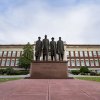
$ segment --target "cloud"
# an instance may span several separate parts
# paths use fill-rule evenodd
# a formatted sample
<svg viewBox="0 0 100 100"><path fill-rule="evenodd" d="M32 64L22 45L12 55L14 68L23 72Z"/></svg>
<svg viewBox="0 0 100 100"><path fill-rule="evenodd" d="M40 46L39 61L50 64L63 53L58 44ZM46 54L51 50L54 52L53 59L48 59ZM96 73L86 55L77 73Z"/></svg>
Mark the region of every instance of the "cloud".
<svg viewBox="0 0 100 100"><path fill-rule="evenodd" d="M4 6L6 6L5 10L2 10L0 13L0 44L16 44L16 43L20 44L29 42L34 43L34 41L36 41L38 36L41 36L43 40L45 34L47 34L49 39L51 39L52 35L57 41L58 39L58 37L61 36L63 40L70 44L72 43L74 44L78 43L78 44L82 43L83 44L96 44L94 43L99 44L100 42L99 38L100 26L100 3L96 2L86 2L86 0L83 2L82 2L79 0L61 0L64 2L57 2L57 0L55 0L55 3L50 2L50 0L43 0L43 2L40 0L19 0L15 2L3 2L4 5L3 5L2 9L4 9ZM70 4L69 5L69 6L66 5ZM9 0L12 1L14 0Z"/></svg>

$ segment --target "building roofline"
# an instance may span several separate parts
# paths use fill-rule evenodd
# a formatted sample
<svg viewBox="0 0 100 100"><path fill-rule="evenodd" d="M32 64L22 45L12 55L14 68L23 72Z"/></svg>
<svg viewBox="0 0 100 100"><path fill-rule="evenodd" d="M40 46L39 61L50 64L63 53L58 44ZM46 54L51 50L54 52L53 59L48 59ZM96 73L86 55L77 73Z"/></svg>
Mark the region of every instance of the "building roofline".
<svg viewBox="0 0 100 100"><path fill-rule="evenodd" d="M100 44L63 44L66 46L100 46ZM0 46L25 46L27 44L0 44ZM32 44L30 45L34 45L36 44Z"/></svg>
<svg viewBox="0 0 100 100"><path fill-rule="evenodd" d="M100 46L100 44L64 44L67 46Z"/></svg>
<svg viewBox="0 0 100 100"><path fill-rule="evenodd" d="M0 46L25 46L27 44L0 44ZM35 44L30 44L33 45Z"/></svg>

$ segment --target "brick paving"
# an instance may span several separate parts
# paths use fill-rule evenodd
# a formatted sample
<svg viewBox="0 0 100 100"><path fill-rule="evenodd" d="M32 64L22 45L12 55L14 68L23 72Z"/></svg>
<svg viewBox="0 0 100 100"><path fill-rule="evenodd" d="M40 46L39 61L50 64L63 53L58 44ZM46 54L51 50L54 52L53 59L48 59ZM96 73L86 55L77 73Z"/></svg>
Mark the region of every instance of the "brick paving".
<svg viewBox="0 0 100 100"><path fill-rule="evenodd" d="M20 79L22 80L11 81L3 83L0 83L0 100L100 100L100 84L99 82L87 81L75 79Z"/></svg>

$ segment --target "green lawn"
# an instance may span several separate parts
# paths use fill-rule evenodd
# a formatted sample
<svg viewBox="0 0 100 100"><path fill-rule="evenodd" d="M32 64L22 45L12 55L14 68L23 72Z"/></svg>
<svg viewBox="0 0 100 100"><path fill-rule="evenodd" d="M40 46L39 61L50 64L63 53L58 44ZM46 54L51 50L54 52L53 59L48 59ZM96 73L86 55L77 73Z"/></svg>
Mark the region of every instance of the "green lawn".
<svg viewBox="0 0 100 100"><path fill-rule="evenodd" d="M0 82L4 82L16 80L23 79L21 78L0 78Z"/></svg>
<svg viewBox="0 0 100 100"><path fill-rule="evenodd" d="M85 80L93 81L100 82L100 77L75 77L76 79Z"/></svg>

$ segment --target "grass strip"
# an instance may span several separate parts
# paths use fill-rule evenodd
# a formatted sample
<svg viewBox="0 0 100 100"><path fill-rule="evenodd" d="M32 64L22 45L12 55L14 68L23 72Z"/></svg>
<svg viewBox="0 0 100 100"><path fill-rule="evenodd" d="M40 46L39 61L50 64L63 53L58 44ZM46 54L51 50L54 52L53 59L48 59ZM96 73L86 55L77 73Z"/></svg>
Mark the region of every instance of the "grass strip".
<svg viewBox="0 0 100 100"><path fill-rule="evenodd" d="M0 82L4 82L16 80L23 79L21 78L0 78Z"/></svg>
<svg viewBox="0 0 100 100"><path fill-rule="evenodd" d="M100 77L75 77L75 79L86 80L93 81L100 82Z"/></svg>

